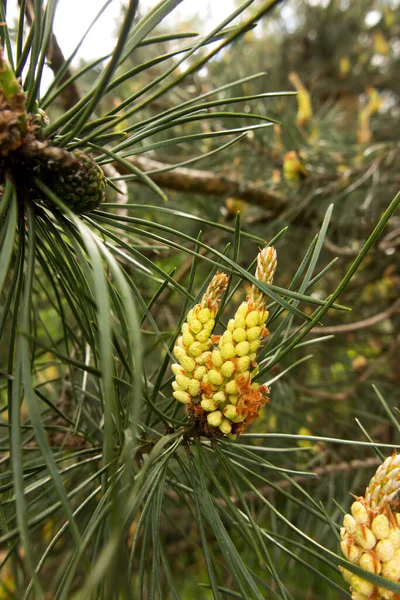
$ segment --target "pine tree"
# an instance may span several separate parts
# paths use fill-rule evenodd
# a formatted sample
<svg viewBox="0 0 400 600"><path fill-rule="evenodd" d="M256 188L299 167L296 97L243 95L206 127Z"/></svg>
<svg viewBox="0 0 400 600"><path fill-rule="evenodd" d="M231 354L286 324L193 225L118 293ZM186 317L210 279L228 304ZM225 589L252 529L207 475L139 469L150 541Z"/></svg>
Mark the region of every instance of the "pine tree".
<svg viewBox="0 0 400 600"><path fill-rule="evenodd" d="M294 91L266 94L254 88L261 75L227 69L219 84L198 89L201 69L208 65L210 84L224 57L235 55L256 31L276 19L278 0L247 1L207 34L157 29L180 2L163 0L146 14L139 13L137 0L126 1L114 51L72 72L73 55L65 58L52 31L58 1L21 0L17 28L7 22L7 2L0 3L3 47L0 54L0 361L2 430L0 598L76 599L303 598L305 592L320 598L349 597L339 565L351 583L353 598L361 591L383 589L382 597L395 599L400 590L399 578L381 577L341 551L340 530L344 503L365 479L365 468L376 468L394 445L350 439L336 414L337 435L309 434L307 416L293 410L287 374L306 360L296 350L323 340L306 338L330 313L347 314L341 295L369 258L400 202L398 194L371 223L351 263L337 273L334 261L325 262L322 254L334 206L320 206L312 219L313 241L303 241L286 258L287 223L300 215L282 210L282 194L247 185L247 201L274 203L275 217L266 234L235 210L241 194L232 192L233 222L221 222L207 199L189 199L183 208L169 202L154 173L146 171L154 151L174 154L168 169L176 171L200 158L187 153L201 143L201 158L215 162L239 147L250 153L244 134L269 131L277 144L282 131L259 103L287 102ZM308 177L308 163L298 146L286 152L286 181L294 196ZM312 120L312 107L301 73L291 79L298 92L298 128ZM46 59L55 75L47 91L39 91ZM378 389L375 406L381 406L393 428L399 425ZM209 169L210 186L232 185ZM395 461L377 471L396 479ZM255 105L254 111L225 108L232 103ZM354 460L365 447L372 453L355 465ZM396 514L389 497L386 518ZM317 462L321 453L329 457L324 466Z"/></svg>

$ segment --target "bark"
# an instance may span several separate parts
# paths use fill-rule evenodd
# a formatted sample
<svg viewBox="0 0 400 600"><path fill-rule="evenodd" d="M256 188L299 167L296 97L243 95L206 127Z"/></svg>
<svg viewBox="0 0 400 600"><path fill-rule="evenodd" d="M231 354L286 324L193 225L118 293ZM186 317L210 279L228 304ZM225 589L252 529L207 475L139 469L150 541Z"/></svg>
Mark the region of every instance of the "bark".
<svg viewBox="0 0 400 600"><path fill-rule="evenodd" d="M65 63L65 60L62 51L53 32L51 35L47 58L49 65L55 75L57 75ZM80 94L75 81L67 86L60 94L60 96L63 106L66 111L74 106L80 99ZM65 83L72 75L72 73L68 68L60 81L60 84Z"/></svg>
<svg viewBox="0 0 400 600"><path fill-rule="evenodd" d="M238 198L251 204L259 206L268 211L272 216L280 214L286 207L286 202L279 194L269 191L264 186L259 186L247 181L233 179L212 172L182 167L177 167L141 156L136 156L129 159L131 163L146 173L152 180L163 188L183 192L217 196ZM122 165L118 163L117 168L122 175L130 172ZM164 169L169 169L162 172L156 172Z"/></svg>

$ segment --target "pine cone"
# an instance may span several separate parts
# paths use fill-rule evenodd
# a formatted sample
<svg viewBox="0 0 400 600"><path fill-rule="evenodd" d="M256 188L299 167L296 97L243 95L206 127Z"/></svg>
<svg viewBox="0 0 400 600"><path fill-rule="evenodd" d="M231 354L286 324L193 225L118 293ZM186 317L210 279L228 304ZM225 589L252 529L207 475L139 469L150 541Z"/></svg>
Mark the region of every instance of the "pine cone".
<svg viewBox="0 0 400 600"><path fill-rule="evenodd" d="M37 139L34 135L28 134L24 139L23 144L11 158L15 168L24 169L28 180L31 174L35 174L63 202L77 214L90 212L96 208L105 198L106 181L102 170L89 155L80 150L71 151L52 145L50 141Z"/></svg>
<svg viewBox="0 0 400 600"><path fill-rule="evenodd" d="M43 180L54 193L77 214L90 212L99 206L100 203L104 201L106 184L104 175L102 170L90 156L79 150L76 150L70 153L74 160L65 165L62 161L59 163L49 163L47 167L42 170Z"/></svg>
<svg viewBox="0 0 400 600"><path fill-rule="evenodd" d="M43 111L38 110L37 114L27 114L26 109L26 96L11 67L5 59L3 49L0 43L0 184L3 180L5 171L9 169L14 173L16 179L33 187L32 176L38 176L51 190L56 195L76 213L84 213L92 211L104 200L106 183L102 169L96 164L92 158L80 150L70 151L52 145L51 141L40 139L42 126L46 124L47 117Z"/></svg>

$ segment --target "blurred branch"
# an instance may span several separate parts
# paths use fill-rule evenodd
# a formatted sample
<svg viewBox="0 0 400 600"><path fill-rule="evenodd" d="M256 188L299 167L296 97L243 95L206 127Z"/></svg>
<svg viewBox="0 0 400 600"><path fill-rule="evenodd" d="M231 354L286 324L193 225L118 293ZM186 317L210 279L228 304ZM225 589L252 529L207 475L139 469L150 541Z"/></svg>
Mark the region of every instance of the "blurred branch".
<svg viewBox="0 0 400 600"><path fill-rule="evenodd" d="M358 470L362 468L375 468L381 464L381 459L375 457L371 457L364 460L358 460L346 461L336 464L325 465L317 468L312 471L316 476L316 479L333 474L339 474ZM301 484L315 480L305 476L293 476L291 480L283 479L273 484L277 487L281 490L288 489L292 486L292 481ZM259 492L262 496L267 497L272 495L278 490L270 486L264 486L259 488ZM248 492L243 495L247 500L251 497L255 497L254 492ZM236 498L232 498L233 502L238 503L240 499Z"/></svg>
<svg viewBox="0 0 400 600"><path fill-rule="evenodd" d="M47 57L49 66L55 75L60 71L65 62L65 58L54 34L52 33L48 50ZM63 107L66 111L76 104L77 104L80 99L80 94L75 81L72 81L60 94L62 101ZM72 77L72 71L68 68L59 83L62 84Z"/></svg>
<svg viewBox="0 0 400 600"><path fill-rule="evenodd" d="M348 473L362 469L376 469L381 463L381 459L376 457L371 457L363 460L357 459L336 464L330 464L315 468L312 472L316 477L312 478L303 475L293 476L289 479L282 479L274 482L273 487L269 485L265 485L258 489L259 494L265 498L274 495L279 490L286 490L291 488L294 482L301 485L303 484L317 481L323 477L332 475ZM188 540L181 540L174 545L169 547L168 551L174 553L175 546L182 552L187 549L190 543ZM258 495L251 491L243 493L244 500L248 501L257 499ZM170 490L166 493L172 500L179 501L180 497L174 490ZM234 504L240 504L241 500L236 496L231 496L230 499ZM226 507L226 503L222 498L218 498L214 501L220 505Z"/></svg>
<svg viewBox="0 0 400 600"><path fill-rule="evenodd" d="M233 197L261 207L269 211L273 215L279 215L286 207L286 201L279 195L247 181L233 179L207 171L178 167L143 157L134 156L129 159L132 164L142 170L155 182L165 188L177 191L224 197ZM121 174L129 174L128 170L118 163L117 168Z"/></svg>
<svg viewBox="0 0 400 600"><path fill-rule="evenodd" d="M344 256L353 257L357 256L359 252L359 249L339 246L331 241L326 235L324 241L324 246L331 252L340 256Z"/></svg>
<svg viewBox="0 0 400 600"><path fill-rule="evenodd" d="M384 320L392 315L400 311L400 299L397 299L390 307L384 311L366 319L353 323L342 325L322 327L312 329L309 334L316 336L320 336L322 334L331 335L329 334L347 333L370 327Z"/></svg>
<svg viewBox="0 0 400 600"><path fill-rule="evenodd" d="M400 228L397 228L390 232L380 241L378 246L380 250L386 252L395 250L395 247L400 245Z"/></svg>
<svg viewBox="0 0 400 600"><path fill-rule="evenodd" d="M49 65L55 76L59 73L65 63L65 59L56 37L53 32L51 33L49 45L47 49L47 60ZM80 94L75 81L73 81L59 94L62 101L63 107L66 111L73 106L80 100ZM25 7L25 11L28 23L31 26L34 20L34 11L33 0L27 0ZM72 77L72 71L68 68L65 72L60 81L60 84L62 84ZM21 0L18 0L19 6L21 6Z"/></svg>

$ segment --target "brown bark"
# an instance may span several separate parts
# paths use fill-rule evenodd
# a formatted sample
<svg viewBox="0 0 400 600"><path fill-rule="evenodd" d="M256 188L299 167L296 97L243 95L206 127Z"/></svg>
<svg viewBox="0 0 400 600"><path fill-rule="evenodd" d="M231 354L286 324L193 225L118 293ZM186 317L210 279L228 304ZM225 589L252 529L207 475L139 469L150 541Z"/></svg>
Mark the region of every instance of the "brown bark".
<svg viewBox="0 0 400 600"><path fill-rule="evenodd" d="M389 307L384 311L366 319L356 322L348 324L322 327L316 327L309 332L309 335L319 336L321 335L340 334L342 333L347 334L361 329L370 328L388 318L394 314L400 312L400 299L398 299Z"/></svg>
<svg viewBox="0 0 400 600"><path fill-rule="evenodd" d="M50 40L49 49L48 48L47 58L49 65L55 75L57 75L65 63L65 59L62 52L55 35L52 33ZM63 107L66 111L71 108L80 101L80 94L76 82L72 82L59 94L62 101ZM60 84L65 83L72 75L72 73L68 68L60 81Z"/></svg>
<svg viewBox="0 0 400 600"><path fill-rule="evenodd" d="M279 194L269 191L264 187L256 185L246 181L233 179L222 175L207 171L182 167L177 167L141 156L136 156L129 159L132 164L145 172L156 183L165 188L183 192L237 198L249 203L262 207L273 215L281 213L286 207L286 202ZM119 163L117 167L121 174L128 174L128 169ZM156 172L167 168L168 171Z"/></svg>

